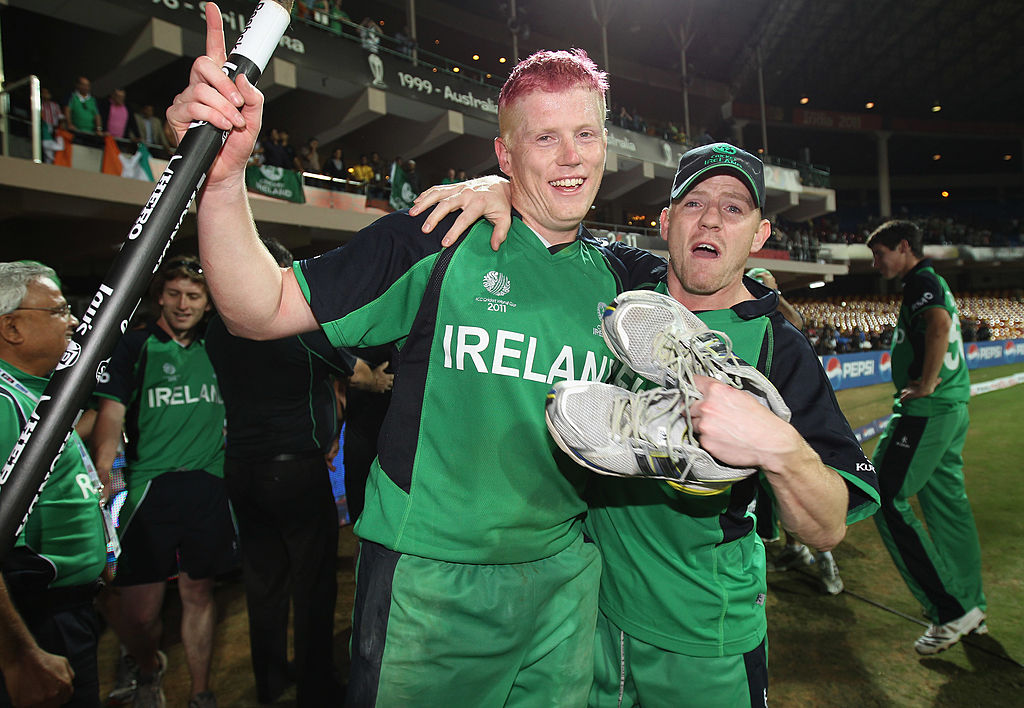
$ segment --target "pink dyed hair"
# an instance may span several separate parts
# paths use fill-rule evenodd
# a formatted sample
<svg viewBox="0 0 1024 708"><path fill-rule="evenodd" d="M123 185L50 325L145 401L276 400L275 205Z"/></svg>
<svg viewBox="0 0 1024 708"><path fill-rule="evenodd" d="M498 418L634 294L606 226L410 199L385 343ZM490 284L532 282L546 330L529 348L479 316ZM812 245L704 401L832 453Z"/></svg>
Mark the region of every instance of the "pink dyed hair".
<svg viewBox="0 0 1024 708"><path fill-rule="evenodd" d="M603 97L608 88L607 73L599 69L583 49L579 49L555 51L540 50L522 61L514 68L500 93L498 103L499 115L517 100L525 95L536 91L555 92L578 87L586 88L600 93Z"/></svg>

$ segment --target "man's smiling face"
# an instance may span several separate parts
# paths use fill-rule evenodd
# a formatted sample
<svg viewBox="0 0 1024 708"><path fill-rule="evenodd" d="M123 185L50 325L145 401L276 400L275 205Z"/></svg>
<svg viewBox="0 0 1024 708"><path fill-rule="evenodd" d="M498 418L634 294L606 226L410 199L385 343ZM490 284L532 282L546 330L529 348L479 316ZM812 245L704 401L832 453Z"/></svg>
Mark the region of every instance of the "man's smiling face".
<svg viewBox="0 0 1024 708"><path fill-rule="evenodd" d="M510 178L512 204L522 215L525 222L551 243L561 243L574 239L578 225L586 216L596 196L604 170L607 143L604 126L604 102L602 93L583 87L557 92L534 91L521 97L509 108L508 133L494 142L501 169Z"/></svg>

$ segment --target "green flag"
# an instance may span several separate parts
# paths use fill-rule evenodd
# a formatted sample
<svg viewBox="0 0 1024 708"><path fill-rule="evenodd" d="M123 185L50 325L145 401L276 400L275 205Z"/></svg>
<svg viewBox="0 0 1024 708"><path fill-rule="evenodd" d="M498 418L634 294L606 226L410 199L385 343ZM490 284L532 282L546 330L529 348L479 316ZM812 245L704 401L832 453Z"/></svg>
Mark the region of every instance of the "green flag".
<svg viewBox="0 0 1024 708"><path fill-rule="evenodd" d="M305 203L305 197L303 189L302 178L299 172L278 167L265 165L246 167L245 177L246 185L249 190L272 197L299 203Z"/></svg>
<svg viewBox="0 0 1024 708"><path fill-rule="evenodd" d="M417 195L407 181L404 169L393 162L390 176L391 188L391 193L389 201L391 207L396 210L406 209L412 206Z"/></svg>

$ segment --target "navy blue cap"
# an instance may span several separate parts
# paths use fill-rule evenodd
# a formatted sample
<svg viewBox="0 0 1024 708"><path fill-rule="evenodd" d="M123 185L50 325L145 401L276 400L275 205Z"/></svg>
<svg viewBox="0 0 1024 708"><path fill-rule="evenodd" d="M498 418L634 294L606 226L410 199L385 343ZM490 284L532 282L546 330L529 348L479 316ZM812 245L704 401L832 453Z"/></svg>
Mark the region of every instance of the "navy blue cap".
<svg viewBox="0 0 1024 708"><path fill-rule="evenodd" d="M765 205L764 164L759 158L741 149L725 143L714 143L689 150L681 156L671 191L671 201L677 200L698 183L711 176L719 174L729 174L740 179L750 191L756 206L763 210Z"/></svg>

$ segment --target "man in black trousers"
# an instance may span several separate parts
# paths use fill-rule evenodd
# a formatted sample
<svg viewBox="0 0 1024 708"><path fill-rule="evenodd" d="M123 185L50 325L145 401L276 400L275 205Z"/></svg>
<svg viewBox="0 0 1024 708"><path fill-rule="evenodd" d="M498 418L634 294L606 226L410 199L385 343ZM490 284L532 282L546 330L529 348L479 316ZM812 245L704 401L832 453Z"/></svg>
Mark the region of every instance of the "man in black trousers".
<svg viewBox="0 0 1024 708"><path fill-rule="evenodd" d="M333 657L338 517L326 461L336 452L339 426L332 376L353 377L351 383L381 390L390 387L390 376L371 371L365 362L331 346L322 332L258 342L230 335L221 319L213 318L207 332L207 346L226 405L227 427L225 478L238 525L249 616L250 642L259 702L271 703L288 687L287 628L290 603L294 613L294 659L298 706L338 705L341 687L334 673ZM278 242L264 240L264 244L282 267L290 264L293 256Z"/></svg>

